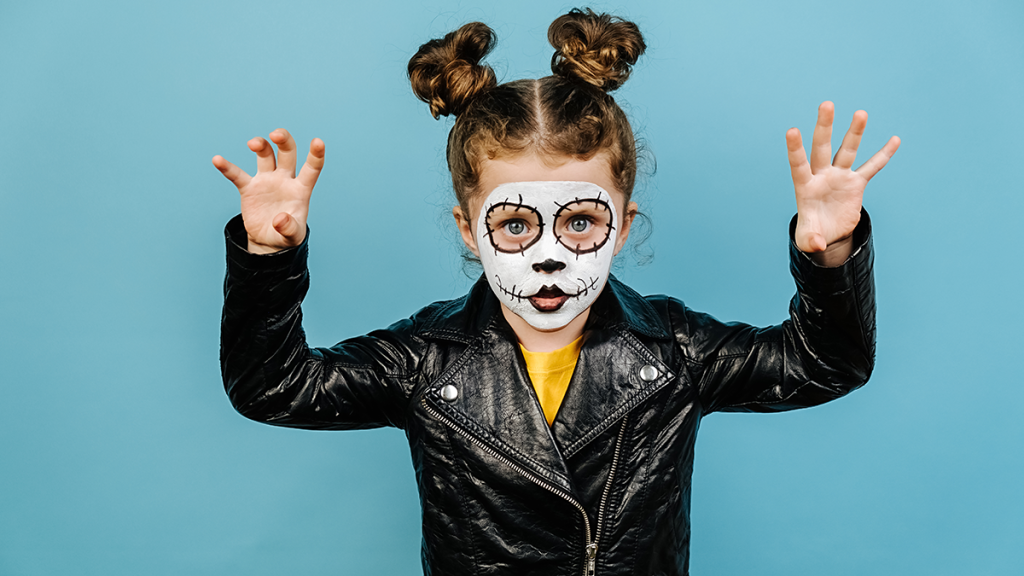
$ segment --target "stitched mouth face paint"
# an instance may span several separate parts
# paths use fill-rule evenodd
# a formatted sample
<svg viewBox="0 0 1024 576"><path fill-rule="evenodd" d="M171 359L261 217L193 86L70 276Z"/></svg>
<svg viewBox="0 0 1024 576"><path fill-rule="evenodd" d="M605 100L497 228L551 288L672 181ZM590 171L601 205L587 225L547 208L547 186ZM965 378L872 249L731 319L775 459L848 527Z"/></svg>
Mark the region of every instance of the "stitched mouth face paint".
<svg viewBox="0 0 1024 576"><path fill-rule="evenodd" d="M476 237L484 272L492 289L502 303L532 326L543 331L562 328L593 304L608 279L617 236L617 215L610 193L595 184L586 182L536 181L507 183L496 187L483 202L476 229Z"/></svg>

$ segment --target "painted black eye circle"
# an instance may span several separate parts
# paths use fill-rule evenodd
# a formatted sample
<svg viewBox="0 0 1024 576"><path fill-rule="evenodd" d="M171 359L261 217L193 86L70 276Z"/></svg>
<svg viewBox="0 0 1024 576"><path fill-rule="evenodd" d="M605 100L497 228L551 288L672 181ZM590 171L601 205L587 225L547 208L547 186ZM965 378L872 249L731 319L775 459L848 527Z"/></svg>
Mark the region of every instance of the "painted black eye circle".
<svg viewBox="0 0 1024 576"><path fill-rule="evenodd" d="M517 202L510 199L492 205L486 212L484 221L485 229L485 234L496 253L521 254L538 241L542 235L545 224L539 212L534 207L524 204L520 195Z"/></svg>
<svg viewBox="0 0 1024 576"><path fill-rule="evenodd" d="M594 198L579 198L560 206L555 214L553 227L557 241L578 256L598 251L607 243L615 227L612 210L607 201L599 197Z"/></svg>

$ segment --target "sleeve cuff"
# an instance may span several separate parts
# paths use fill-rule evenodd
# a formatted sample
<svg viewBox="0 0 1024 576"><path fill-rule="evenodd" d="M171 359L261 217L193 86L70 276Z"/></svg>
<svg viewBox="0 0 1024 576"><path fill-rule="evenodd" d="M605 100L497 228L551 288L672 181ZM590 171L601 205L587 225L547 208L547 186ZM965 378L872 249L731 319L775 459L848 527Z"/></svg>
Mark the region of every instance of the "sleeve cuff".
<svg viewBox="0 0 1024 576"><path fill-rule="evenodd" d="M250 272L285 270L292 270L298 267L305 267L308 254L309 229L307 225L306 235L302 243L298 246L270 254L258 254L250 253L247 249L248 241L242 217L239 213L228 222L224 229L226 244L228 269L244 270Z"/></svg>
<svg viewBox="0 0 1024 576"><path fill-rule="evenodd" d="M826 267L815 263L811 257L796 246L795 239L796 215L791 221L789 229L791 271L801 291L831 294L841 293L849 289L871 272L873 261L873 251L870 216L862 207L860 220L853 233L853 250L845 262L838 267Z"/></svg>

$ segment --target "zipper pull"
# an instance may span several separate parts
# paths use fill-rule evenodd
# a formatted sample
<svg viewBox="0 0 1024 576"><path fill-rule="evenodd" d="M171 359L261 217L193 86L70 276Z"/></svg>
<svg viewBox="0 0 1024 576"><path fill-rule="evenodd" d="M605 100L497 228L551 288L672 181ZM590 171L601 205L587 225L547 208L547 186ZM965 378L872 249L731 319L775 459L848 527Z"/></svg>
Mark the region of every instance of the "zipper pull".
<svg viewBox="0 0 1024 576"><path fill-rule="evenodd" d="M596 563L597 543L591 543L586 546L587 560L587 576L594 576L596 569Z"/></svg>

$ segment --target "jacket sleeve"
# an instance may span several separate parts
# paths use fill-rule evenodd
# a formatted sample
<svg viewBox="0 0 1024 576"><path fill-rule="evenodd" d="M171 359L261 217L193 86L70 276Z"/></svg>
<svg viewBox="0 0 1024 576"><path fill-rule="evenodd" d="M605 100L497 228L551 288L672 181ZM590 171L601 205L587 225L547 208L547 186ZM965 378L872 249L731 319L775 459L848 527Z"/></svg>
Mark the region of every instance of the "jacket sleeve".
<svg viewBox="0 0 1024 576"><path fill-rule="evenodd" d="M403 427L409 387L418 362L418 341L413 335L414 319L406 320L364 336L344 341L330 348L308 348L301 325L302 315L300 305L310 284L307 267L308 237L299 247L268 255L250 254L244 247L246 240L241 217L237 216L226 225L227 262L220 354L223 384L233 406L247 418L274 425L316 429L352 429L388 426Z"/></svg>
<svg viewBox="0 0 1024 576"><path fill-rule="evenodd" d="M840 267L828 268L817 265L796 247L793 237L795 217L790 226L790 267L798 290L790 305L790 318L777 326L759 328L740 323L722 323L709 316L684 309L677 337L691 365L705 413L716 411L770 412L813 406L842 396L866 383L873 369L875 350L875 301L873 277L873 259L870 218L864 211L854 234L854 251Z"/></svg>

